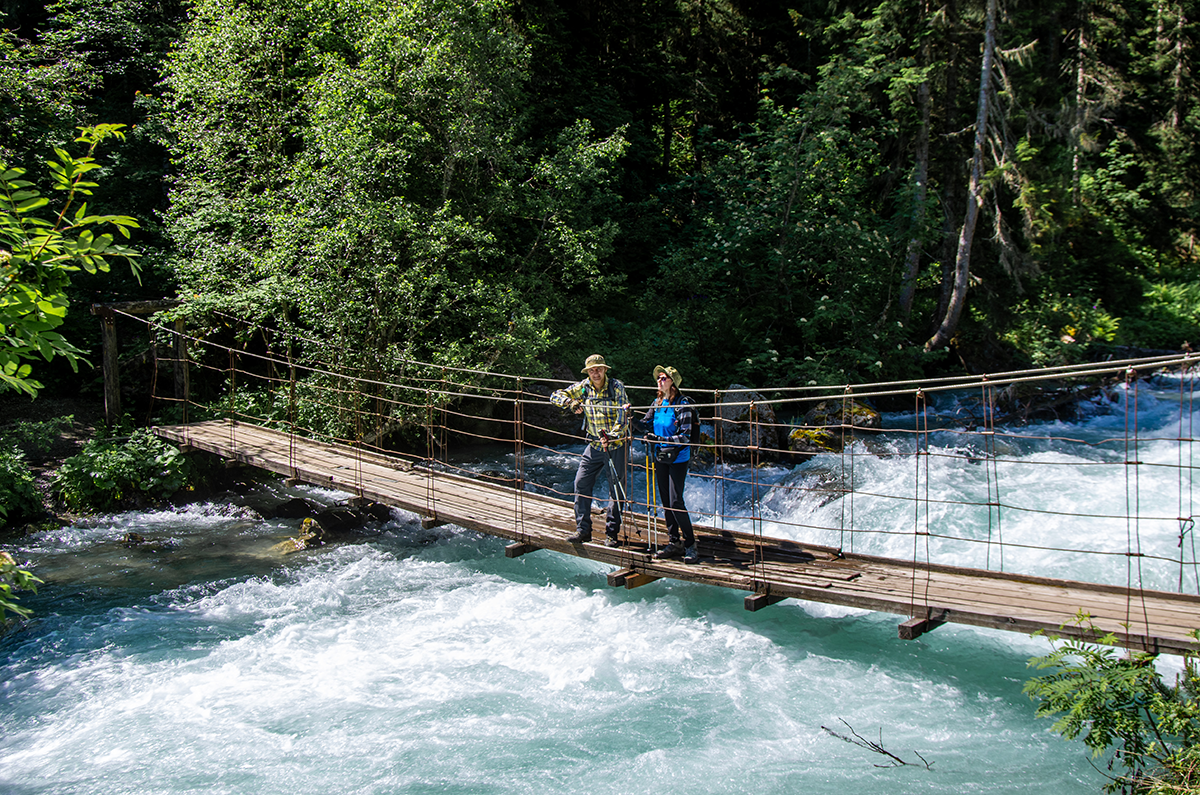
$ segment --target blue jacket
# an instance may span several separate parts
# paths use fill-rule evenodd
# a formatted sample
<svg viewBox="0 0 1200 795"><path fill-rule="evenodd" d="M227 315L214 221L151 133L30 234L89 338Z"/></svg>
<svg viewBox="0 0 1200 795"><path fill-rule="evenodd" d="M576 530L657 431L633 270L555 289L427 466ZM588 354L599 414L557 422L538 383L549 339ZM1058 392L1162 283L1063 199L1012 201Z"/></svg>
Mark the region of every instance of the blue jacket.
<svg viewBox="0 0 1200 795"><path fill-rule="evenodd" d="M653 427L652 433L660 437L663 448L679 447L679 452L672 463L683 463L690 460L690 442L692 427L692 411L678 411L677 407L682 405L682 397L674 403L665 402L661 399L656 399L644 416L643 423Z"/></svg>

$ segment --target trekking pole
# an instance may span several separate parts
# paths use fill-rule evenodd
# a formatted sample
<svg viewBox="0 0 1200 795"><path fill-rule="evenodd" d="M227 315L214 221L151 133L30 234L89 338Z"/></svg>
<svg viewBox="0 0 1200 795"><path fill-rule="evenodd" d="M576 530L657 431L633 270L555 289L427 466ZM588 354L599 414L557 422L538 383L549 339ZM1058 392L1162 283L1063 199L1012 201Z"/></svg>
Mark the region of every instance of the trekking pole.
<svg viewBox="0 0 1200 795"><path fill-rule="evenodd" d="M647 525L649 537L649 549L651 553L657 552L657 511L655 494L657 490L654 450L654 445L647 444L646 458L647 474Z"/></svg>
<svg viewBox="0 0 1200 795"><path fill-rule="evenodd" d="M615 496L618 502L618 514L620 514L626 502L626 494L624 484L618 476L608 445L610 438L606 431L601 431L601 437L604 442L603 447L605 453L608 475L611 482ZM618 427L623 426L623 409L618 412Z"/></svg>

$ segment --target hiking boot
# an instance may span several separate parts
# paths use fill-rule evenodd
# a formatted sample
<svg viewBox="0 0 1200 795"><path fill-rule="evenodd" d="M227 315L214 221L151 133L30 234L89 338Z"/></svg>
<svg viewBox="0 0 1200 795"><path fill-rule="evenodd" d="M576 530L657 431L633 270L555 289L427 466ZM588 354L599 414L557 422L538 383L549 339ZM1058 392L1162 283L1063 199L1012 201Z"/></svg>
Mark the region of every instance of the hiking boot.
<svg viewBox="0 0 1200 795"><path fill-rule="evenodd" d="M695 563L699 561L699 556L695 545L694 544L685 549L683 557L683 561L686 563Z"/></svg>
<svg viewBox="0 0 1200 795"><path fill-rule="evenodd" d="M660 549L655 556L658 559L671 559L680 557L685 550L678 543L672 542Z"/></svg>
<svg viewBox="0 0 1200 795"><path fill-rule="evenodd" d="M566 539L570 543L587 543L591 541L591 533L580 530Z"/></svg>
<svg viewBox="0 0 1200 795"><path fill-rule="evenodd" d="M611 548L616 548L620 546L618 536L612 535L606 535L605 546Z"/></svg>

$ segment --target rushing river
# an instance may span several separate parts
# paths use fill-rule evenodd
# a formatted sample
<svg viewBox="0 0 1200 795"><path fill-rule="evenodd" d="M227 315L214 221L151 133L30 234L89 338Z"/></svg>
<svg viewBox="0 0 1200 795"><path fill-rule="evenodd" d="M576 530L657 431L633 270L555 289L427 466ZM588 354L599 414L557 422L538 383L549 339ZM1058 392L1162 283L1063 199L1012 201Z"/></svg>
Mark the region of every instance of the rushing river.
<svg viewBox="0 0 1200 795"><path fill-rule="evenodd" d="M897 640L898 617L789 600L753 614L742 609L743 593L664 579L631 591L606 586L604 565L543 551L508 560L503 541L449 526L424 531L417 516L396 512L357 541L282 557L270 547L296 532L296 520L263 520L266 507L293 496L333 504L345 494L279 485L205 505L107 516L23 539L15 554L47 582L37 595L21 595L37 619L0 639L0 791L7 793L158 793L671 793L1098 793L1105 782L1080 743L1060 739L1021 692L1029 658L1048 650L1045 640L950 624L910 642ZM1120 466L1094 469L1077 489L1045 476L1004 486L1027 500L1096 502L1127 491L1127 473ZM1181 403L1167 382L1160 394L1143 393L1137 415L1147 457L1178 458ZM763 501L774 533L840 508L782 492ZM911 458L862 455L855 487L886 494L888 482L912 477ZM1127 524L1054 521L1056 544L1109 534L1114 548L1127 544ZM1125 417L1118 404L1052 434L1104 438ZM932 495L952 498L981 468L948 458ZM573 472L570 456L555 451L530 462L530 472L562 487ZM1009 462L1063 457L1052 441L1008 447ZM717 495L697 477L687 496L702 523ZM1041 553L1015 551L1005 564L1013 570L1046 566ZM1039 520L1012 517L1004 532L1029 541ZM907 765L842 739L855 735L883 746ZM895 508L861 499L855 510L887 517ZM762 473L780 484L802 476L801 468ZM121 542L132 531L148 540L132 548ZM730 505L747 496L734 491L720 495ZM974 566L978 545L960 554ZM1145 540L1166 550L1173 538ZM1104 565L1082 574L1105 579ZM934 449L959 442L933 438Z"/></svg>

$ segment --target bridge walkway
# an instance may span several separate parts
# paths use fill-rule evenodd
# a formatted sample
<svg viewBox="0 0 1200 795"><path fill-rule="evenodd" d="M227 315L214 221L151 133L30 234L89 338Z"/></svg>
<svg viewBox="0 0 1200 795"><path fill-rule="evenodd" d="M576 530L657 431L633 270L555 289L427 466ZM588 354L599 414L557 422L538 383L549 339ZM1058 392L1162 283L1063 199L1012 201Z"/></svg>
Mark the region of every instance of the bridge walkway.
<svg viewBox="0 0 1200 795"><path fill-rule="evenodd" d="M868 609L908 617L899 627L900 638L913 638L947 621L1024 633L1040 630L1064 637L1095 639L1095 631L1114 634L1118 646L1180 655L1195 648L1189 632L1200 626L1200 596L1022 575L844 553L830 548L704 526L695 527L701 562L660 561L645 552L650 542L664 543L642 514L626 514L621 548L608 548L601 543L573 544L565 539L574 532L573 508L568 501L440 471L407 460L336 443L325 443L250 424L220 420L153 428L164 439L293 478L420 514L428 521L445 522L512 541L505 553L514 556L542 548L615 566L606 579L612 586L637 587L663 577L746 591L745 606L751 611L788 598ZM1073 622L1080 613L1088 614L1093 630Z"/></svg>

